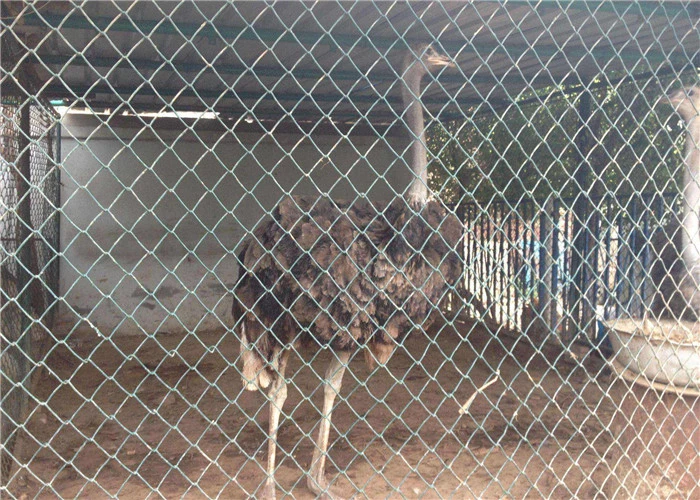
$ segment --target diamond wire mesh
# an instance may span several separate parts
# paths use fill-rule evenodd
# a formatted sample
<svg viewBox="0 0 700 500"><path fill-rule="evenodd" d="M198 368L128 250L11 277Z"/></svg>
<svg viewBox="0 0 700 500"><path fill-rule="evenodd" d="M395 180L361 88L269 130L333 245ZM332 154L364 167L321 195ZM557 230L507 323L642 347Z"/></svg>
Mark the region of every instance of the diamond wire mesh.
<svg viewBox="0 0 700 500"><path fill-rule="evenodd" d="M1 123L2 171L2 217L0 221L0 232L2 239L2 289L0 315L2 334L2 478L6 482L12 465L12 451L30 399L32 377L36 373L47 328L51 327L55 313L54 305L58 291L58 185L56 133L53 117L43 107L20 103L20 99L3 96Z"/></svg>
<svg viewBox="0 0 700 500"><path fill-rule="evenodd" d="M274 477L277 494L305 497L316 451L325 364L343 350L317 326L325 320L334 336L373 315L370 330L353 339L369 345L415 304L431 304L403 325L416 330L384 366L366 369L353 353L333 415L327 465L333 491L369 497L614 496L691 496L698 491L699 406L689 363L673 370L691 382L653 383L635 372L660 360L633 350L642 333L616 344L623 328L666 332L670 324L688 327L695 336L693 275L683 261L684 190L695 181L684 179L685 123L656 100L679 85L698 82L697 7L688 3L427 4L70 3L48 4L3 2L2 40L14 53L3 52L2 87L20 91L14 101L3 98L2 226L3 496L21 497L271 496L264 480ZM391 131L411 118L401 110L400 56L416 39L444 50L457 67L426 76L419 96L426 109L431 192L464 223L463 276L451 283L448 253L427 263L439 292L417 285L409 297L367 284L369 299L351 289L385 263L393 267L389 290L412 269L389 255L408 233L385 224L407 194L406 170L412 142ZM279 360L259 342L246 349L242 315L251 315L247 326L284 317L274 309L293 312L296 331L265 325L273 344L313 335L308 349L292 347L283 399ZM71 112L58 119L32 105L28 184L16 180L22 164L18 112L35 95L61 99ZM252 380L242 363L251 352L271 355L251 373L278 380L267 398L241 391L239 378ZM267 470L267 406L280 408L283 422L276 434L277 463ZM263 288L243 298L238 267L260 278ZM441 240L426 238L410 245L409 255L427 256ZM377 226L390 236L385 248L376 242ZM37 351L33 340L48 333L51 342ZM232 297L244 305L235 317L229 317ZM300 207L285 205L286 196L301 194ZM428 212L407 214L421 228ZM365 199L395 202L368 209ZM698 341L681 347L698 357ZM380 301L393 312L379 320ZM54 166L60 145L62 177ZM30 81L15 76L31 66ZM444 231L445 221L432 224L431 232ZM339 209L327 197L346 199ZM342 301L345 316L332 313ZM352 277L337 270L349 264Z"/></svg>

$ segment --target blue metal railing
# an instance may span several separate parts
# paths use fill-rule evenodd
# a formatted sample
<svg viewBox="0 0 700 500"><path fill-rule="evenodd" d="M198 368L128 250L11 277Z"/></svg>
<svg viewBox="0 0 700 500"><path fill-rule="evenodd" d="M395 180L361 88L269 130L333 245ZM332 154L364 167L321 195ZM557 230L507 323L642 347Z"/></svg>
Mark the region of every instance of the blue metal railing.
<svg viewBox="0 0 700 500"><path fill-rule="evenodd" d="M477 309L487 312L492 321L510 328L521 329L527 327L523 317L534 312L551 331L563 336L574 336L582 324L589 335L594 335L596 319L639 316L652 298L652 288L648 271L653 263L651 246L656 233L668 223L671 214L676 213L677 194L641 194L621 196L591 197L584 213L580 215L586 232L585 245L582 249L575 248L574 221L574 199L556 198L545 201L523 199L517 202L492 201L483 207L476 202L467 203L463 209L469 236L465 244L465 257L469 271L465 279L465 290L479 302ZM573 260L574 252L581 253L583 276L579 286L574 279ZM577 311L576 300L581 305Z"/></svg>

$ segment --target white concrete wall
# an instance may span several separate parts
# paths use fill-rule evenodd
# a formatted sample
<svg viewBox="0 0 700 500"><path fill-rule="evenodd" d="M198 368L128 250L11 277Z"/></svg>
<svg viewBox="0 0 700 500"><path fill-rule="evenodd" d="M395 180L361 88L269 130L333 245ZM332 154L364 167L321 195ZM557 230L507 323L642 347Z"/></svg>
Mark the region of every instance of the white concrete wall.
<svg viewBox="0 0 700 500"><path fill-rule="evenodd" d="M61 291L64 298L59 331L65 333L75 326L95 328L101 335L207 330L231 324L231 291L237 276L236 254L239 242L285 193L302 194L328 193L336 198L354 197L357 191L375 199L393 198L392 188L403 190L409 181L406 164L398 158L406 145L405 139L392 138L391 143L373 136L345 138L338 135L313 134L313 139L300 134L241 134L174 129L154 132L140 122L111 128L101 119L90 116L68 115L63 118L62 150Z"/></svg>

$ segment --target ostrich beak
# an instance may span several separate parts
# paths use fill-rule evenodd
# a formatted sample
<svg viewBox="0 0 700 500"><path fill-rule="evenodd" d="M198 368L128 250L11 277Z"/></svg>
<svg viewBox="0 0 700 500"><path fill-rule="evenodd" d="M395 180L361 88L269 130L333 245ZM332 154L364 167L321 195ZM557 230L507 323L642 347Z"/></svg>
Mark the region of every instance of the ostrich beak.
<svg viewBox="0 0 700 500"><path fill-rule="evenodd" d="M445 67L456 67L456 64L448 57L444 55L440 54L436 54L428 57L428 63L433 66L440 67L440 66Z"/></svg>

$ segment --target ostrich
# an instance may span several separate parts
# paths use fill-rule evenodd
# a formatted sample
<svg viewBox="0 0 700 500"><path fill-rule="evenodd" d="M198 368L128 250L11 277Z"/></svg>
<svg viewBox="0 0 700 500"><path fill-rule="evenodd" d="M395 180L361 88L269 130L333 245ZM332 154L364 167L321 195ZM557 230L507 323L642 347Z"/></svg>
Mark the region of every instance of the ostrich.
<svg viewBox="0 0 700 500"><path fill-rule="evenodd" d="M658 315L671 315L675 319L684 319L696 321L700 318L700 136L700 87L697 86L679 90L660 100L673 106L683 119L687 126L683 199L683 217L680 226L672 223L669 228L669 236L663 234L654 241L656 261L652 269L652 278L655 283L661 283L652 305L652 311Z"/></svg>
<svg viewBox="0 0 700 500"><path fill-rule="evenodd" d="M234 291L233 315L241 342L243 383L248 390L269 388L269 423L267 477L263 492L266 498L275 498L274 475L277 431L280 413L287 394L284 373L291 347L302 345L315 349L331 348L333 355L325 374L323 411L306 485L317 494L331 498L325 468L332 409L351 355L361 349L369 366L385 363L413 326L428 327L428 315L463 273L457 249L464 228L457 217L436 200L428 200L427 163L422 105L419 101L421 78L433 69L451 65L450 60L429 46L408 51L403 61L402 97L407 122L412 134L410 159L414 177L404 198L399 198L389 203L373 203L363 200L344 202L326 198L296 197L283 200L274 210L272 219L258 226L239 254L239 278Z"/></svg>

